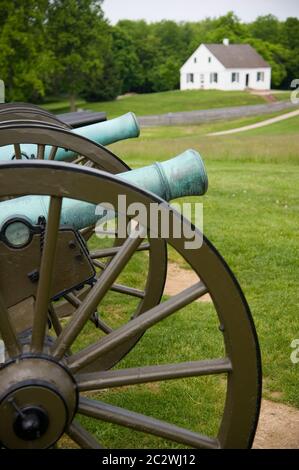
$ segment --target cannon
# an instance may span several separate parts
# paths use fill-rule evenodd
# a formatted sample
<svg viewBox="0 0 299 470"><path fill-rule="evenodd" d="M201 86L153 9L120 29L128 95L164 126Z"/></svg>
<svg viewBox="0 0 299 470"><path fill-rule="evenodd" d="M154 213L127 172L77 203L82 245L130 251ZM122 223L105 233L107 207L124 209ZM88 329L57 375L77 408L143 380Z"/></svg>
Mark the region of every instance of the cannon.
<svg viewBox="0 0 299 470"><path fill-rule="evenodd" d="M109 121L83 126L73 129L73 133L102 145L108 145L121 140L137 137L139 136L140 130L136 117L132 112ZM20 159L32 159L36 158L63 161L73 161L77 155L69 149L59 148L55 148L55 154L52 146L38 146L28 143L24 143L19 146L10 146L2 149L1 160ZM5 124L13 119L15 127L20 121L15 117L25 119L29 123L36 124L40 121L62 128L68 128L68 126L46 112L37 110L33 108L29 112L27 108L15 106L11 108L6 106L0 107L0 122L2 127L5 128Z"/></svg>
<svg viewBox="0 0 299 470"><path fill-rule="evenodd" d="M203 195L207 189L207 175L200 155L190 150L173 160L142 169L132 170L103 145L74 132L54 117L33 107L23 105L20 118L16 120L16 105L5 105L6 118L0 121L0 333L4 347L0 368L0 442L2 448L54 448L65 434L81 448L102 448L102 444L78 419L79 415L153 435L181 446L215 449L222 448L248 448L252 444L258 419L261 393L261 369L259 347L255 329L247 302L235 277L215 248L205 236L165 200L188 195ZM197 428L191 429L120 406L105 402L105 393L110 390L126 390L129 386L160 382L164 383L192 377L218 379L224 398L215 435L209 435ZM155 327L176 324L167 322L188 310L187 323L200 305L198 300L208 293L210 297L210 313L214 320L208 327L213 329L219 349L202 351L203 356L181 361L182 352L175 350L171 352L172 362L148 364L138 348ZM111 245L95 237L95 207L115 207L114 218L122 215L118 205L119 195L124 195L129 204L142 204L149 215L153 204L158 204L163 214L170 221L168 233L163 233L160 226L152 227L150 217L144 227L136 221L136 215L123 214L129 223L126 238L116 236ZM172 296L163 296L168 261L167 246L186 263L196 276L196 282ZM204 344L206 318L198 315L198 331L192 331ZM189 230L202 246L194 250L187 248ZM22 158L26 146L32 146L34 158ZM72 161L59 161L56 156L72 154ZM191 341L189 328L180 331L179 337L187 332L186 344ZM118 302L124 306L124 311L113 316ZM176 226L182 226L181 236L177 237L175 231ZM128 356L135 358L129 367L125 361Z"/></svg>

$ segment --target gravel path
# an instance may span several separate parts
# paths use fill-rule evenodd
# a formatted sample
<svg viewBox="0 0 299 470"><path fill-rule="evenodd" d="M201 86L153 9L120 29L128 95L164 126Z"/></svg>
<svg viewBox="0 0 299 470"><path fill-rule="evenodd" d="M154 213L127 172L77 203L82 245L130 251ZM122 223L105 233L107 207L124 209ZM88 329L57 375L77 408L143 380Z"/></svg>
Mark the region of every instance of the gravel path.
<svg viewBox="0 0 299 470"><path fill-rule="evenodd" d="M277 122L291 118L295 116L299 115L299 110L297 110L278 116L253 124L244 126L237 128L232 129L223 131L215 132L207 134L209 136L217 136L231 134L242 132L253 129L262 127L267 126L276 122Z"/></svg>

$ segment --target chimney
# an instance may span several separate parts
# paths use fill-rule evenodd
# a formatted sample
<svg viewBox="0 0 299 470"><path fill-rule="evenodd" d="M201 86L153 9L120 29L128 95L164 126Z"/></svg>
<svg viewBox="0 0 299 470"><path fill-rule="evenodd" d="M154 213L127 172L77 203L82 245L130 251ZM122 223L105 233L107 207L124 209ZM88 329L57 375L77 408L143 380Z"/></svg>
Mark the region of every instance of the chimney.
<svg viewBox="0 0 299 470"><path fill-rule="evenodd" d="M229 44L229 39L228 38L224 38L223 40L223 44L226 46L230 45Z"/></svg>

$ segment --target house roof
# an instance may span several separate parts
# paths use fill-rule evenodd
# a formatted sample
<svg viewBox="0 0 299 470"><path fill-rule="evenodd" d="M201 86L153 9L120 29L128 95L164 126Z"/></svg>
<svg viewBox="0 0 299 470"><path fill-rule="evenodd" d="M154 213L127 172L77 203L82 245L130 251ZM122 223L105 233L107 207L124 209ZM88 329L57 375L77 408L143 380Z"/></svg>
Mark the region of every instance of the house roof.
<svg viewBox="0 0 299 470"><path fill-rule="evenodd" d="M271 67L263 58L254 48L247 44L232 44L228 45L220 44L204 44L215 57L227 68L256 68Z"/></svg>

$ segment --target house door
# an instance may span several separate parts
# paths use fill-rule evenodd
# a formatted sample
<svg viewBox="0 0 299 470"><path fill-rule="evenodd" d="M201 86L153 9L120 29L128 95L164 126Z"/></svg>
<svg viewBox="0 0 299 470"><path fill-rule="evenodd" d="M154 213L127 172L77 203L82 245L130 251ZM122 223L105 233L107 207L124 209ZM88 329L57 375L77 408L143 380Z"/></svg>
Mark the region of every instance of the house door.
<svg viewBox="0 0 299 470"><path fill-rule="evenodd" d="M247 73L246 76L246 88L248 88L249 84L249 73Z"/></svg>

